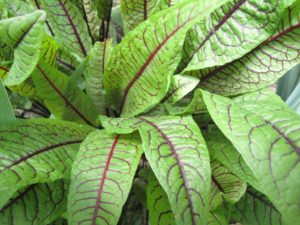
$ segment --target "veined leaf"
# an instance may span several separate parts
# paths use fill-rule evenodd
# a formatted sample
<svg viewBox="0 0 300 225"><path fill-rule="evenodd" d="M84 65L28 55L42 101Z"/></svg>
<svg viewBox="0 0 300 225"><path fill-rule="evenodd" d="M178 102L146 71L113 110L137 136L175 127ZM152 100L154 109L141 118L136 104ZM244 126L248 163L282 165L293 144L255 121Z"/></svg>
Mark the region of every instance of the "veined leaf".
<svg viewBox="0 0 300 225"><path fill-rule="evenodd" d="M0 223L3 225L8 225L12 224L17 225L47 225L54 220L61 216L66 208L66 190L65 183L61 180L51 183L33 184L23 189L18 191L14 197L0 210Z"/></svg>
<svg viewBox="0 0 300 225"><path fill-rule="evenodd" d="M286 224L295 224L300 218L299 206L300 192L299 188L300 184L299 174L300 170L299 157L300 153L300 117L294 112L274 93L267 91L257 92L244 95L233 100L203 91L203 98L210 114L215 122L226 136L233 144L242 156L256 177L263 178L258 180L260 189L273 203L281 213Z"/></svg>
<svg viewBox="0 0 300 225"><path fill-rule="evenodd" d="M224 202L222 201L224 200L233 204L237 202L244 194L246 190L247 186L245 182L244 182L237 176L230 171L222 164L215 160L214 159L211 163L212 171L212 176L211 199L211 204L210 208L211 210L215 209Z"/></svg>
<svg viewBox="0 0 300 225"><path fill-rule="evenodd" d="M59 68L61 70L69 75L70 75L75 71L77 66L79 63L75 58L69 55L64 51L61 49L59 50L62 50L58 52L58 56L56 60Z"/></svg>
<svg viewBox="0 0 300 225"><path fill-rule="evenodd" d="M105 96L103 84L103 75L104 69L112 47L111 48L112 40L107 40L103 42L96 42L93 49L90 53L88 57L88 63L84 74L86 83L86 90L87 94L93 102L96 107L98 113L105 115L106 107Z"/></svg>
<svg viewBox="0 0 300 225"><path fill-rule="evenodd" d="M0 76L0 101L1 105L0 118L0 124L4 124L11 123L15 122L16 120L13 109L11 105L10 101L5 88L3 84L1 78L1 74ZM1 72L1 67L0 70Z"/></svg>
<svg viewBox="0 0 300 225"><path fill-rule="evenodd" d="M34 8L27 4L26 2L17 0L4 0L4 7L7 11L8 15L8 17L20 16L31 13L34 11Z"/></svg>
<svg viewBox="0 0 300 225"><path fill-rule="evenodd" d="M203 18L216 8L223 4L228 0L215 0L211 1L205 0L203 1L193 0L182 4L179 4L153 16L136 28L135 31L129 33L114 50L106 68L104 76L104 86L113 105L122 115L126 117L136 115L149 109L159 102L167 92L169 87L170 79L180 59L180 53L186 31L200 18Z"/></svg>
<svg viewBox="0 0 300 225"><path fill-rule="evenodd" d="M0 21L0 35L2 40L8 45L14 47L14 59L13 64L9 71L9 74L3 82L7 86L17 85L21 83L31 74L35 67L38 62L40 55L40 49L44 34L43 31L43 27L45 20L46 16L44 11L38 10L32 13L22 16L5 19Z"/></svg>
<svg viewBox="0 0 300 225"><path fill-rule="evenodd" d="M174 216L177 224L189 224L193 225L206 223L208 214L209 204L210 173L210 169L208 152L203 138L198 127L191 117L175 117L168 116L164 117L151 117L147 118L143 117L137 118L143 122L139 130L143 141L144 152L157 178L164 189L167 193Z"/></svg>
<svg viewBox="0 0 300 225"><path fill-rule="evenodd" d="M47 12L49 21L54 32L56 40L60 43L62 47L80 57L86 57L89 51L92 47L92 43L91 38L88 31L87 26L79 10L68 0L42 0L42 5L45 11Z"/></svg>
<svg viewBox="0 0 300 225"><path fill-rule="evenodd" d="M22 120L7 126L1 126L0 131L0 204L0 208L11 198L16 191L28 185L40 182L51 182L60 179L69 174L72 162L75 157L80 144L88 133L93 130L92 128L73 124L68 122L63 122L52 120L33 119L31 120Z"/></svg>
<svg viewBox="0 0 300 225"><path fill-rule="evenodd" d="M164 190L159 183L155 176L151 171L148 175L148 180L146 192L147 194L147 205L149 212L149 218L150 224L161 225L176 225L175 221L167 195Z"/></svg>
<svg viewBox="0 0 300 225"><path fill-rule="evenodd" d="M83 7L85 16L84 20L85 19L87 23L88 30L92 39L96 39L99 35L100 24L100 20L98 16L97 11L95 7L96 6L94 1L92 0L81 0Z"/></svg>
<svg viewBox="0 0 300 225"><path fill-rule="evenodd" d="M70 225L75 224L101 224L112 225L117 224L123 205L127 199L138 164L142 153L140 139L132 135L119 135L107 134L104 130L91 133L82 144L72 170L72 179L69 196L69 202L68 206L69 218L68 218Z"/></svg>
<svg viewBox="0 0 300 225"><path fill-rule="evenodd" d="M287 12L276 34L275 34L266 41L243 57L223 66L204 70L197 72L197 76L201 79L200 87L201 87L212 92L224 95L234 95L252 91L263 88L272 84L294 66L300 62L300 45L299 41L300 37L300 1L297 1L295 5L287 10Z"/></svg>
<svg viewBox="0 0 300 225"><path fill-rule="evenodd" d="M35 85L36 85L38 94L44 101L49 110L58 118L66 120L74 121L91 125L95 125L95 121L97 115L95 107L91 101L86 94L81 91L74 81L64 74L58 70L46 64L40 63L32 76Z"/></svg>
<svg viewBox="0 0 300 225"><path fill-rule="evenodd" d="M107 21L110 16L110 9L112 6L112 4L113 0L95 0L95 2L98 13L99 18L100 18Z"/></svg>
<svg viewBox="0 0 300 225"><path fill-rule="evenodd" d="M188 71L223 65L242 56L257 46L271 36L279 24L279 19L285 11L295 0L280 1L274 0L267 1L253 0L232 0L215 11L208 17L204 18L188 33L185 44L181 63L177 71L178 73L183 70Z"/></svg>
<svg viewBox="0 0 300 225"><path fill-rule="evenodd" d="M176 75L172 77L172 81L170 85L170 89L167 94L162 101L163 102L167 102L173 104L179 101L180 100L195 88L199 82L199 79L195 78L195 77L179 75Z"/></svg>
<svg viewBox="0 0 300 225"><path fill-rule="evenodd" d="M204 132L203 135L207 144L211 158L217 160L223 164L231 171L243 180L247 182L259 190L258 182L256 178L251 170L247 165L242 157L229 140L224 136L220 130L215 127L209 130L209 132Z"/></svg>
<svg viewBox="0 0 300 225"><path fill-rule="evenodd" d="M209 212L209 216L207 225L228 225L229 223L226 213L228 213L228 209L224 207L224 204Z"/></svg>
<svg viewBox="0 0 300 225"><path fill-rule="evenodd" d="M231 212L231 221L240 222L244 225L279 225L283 224L280 213L277 210L272 204L264 195L249 187L245 195L238 203L233 206L233 210Z"/></svg>

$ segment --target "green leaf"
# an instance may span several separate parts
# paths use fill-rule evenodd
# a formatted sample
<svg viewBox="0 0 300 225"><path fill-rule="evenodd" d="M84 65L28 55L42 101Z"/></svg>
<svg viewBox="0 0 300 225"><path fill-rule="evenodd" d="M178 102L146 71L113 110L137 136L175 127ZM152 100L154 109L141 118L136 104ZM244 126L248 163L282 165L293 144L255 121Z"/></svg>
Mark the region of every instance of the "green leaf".
<svg viewBox="0 0 300 225"><path fill-rule="evenodd" d="M84 19L86 20L89 33L93 40L95 40L99 35L100 23L101 23L95 6L96 6L94 1L92 0L81 0L82 6L83 4L84 14Z"/></svg>
<svg viewBox="0 0 300 225"><path fill-rule="evenodd" d="M38 62L40 55L40 49L44 35L43 28L46 16L44 11L38 10L33 13L22 16L5 19L0 21L0 36L3 41L8 45L14 48L14 59L13 64L9 71L9 75L7 77L3 82L8 86L17 85L21 83L31 74L35 67Z"/></svg>
<svg viewBox="0 0 300 225"><path fill-rule="evenodd" d="M209 216L207 225L228 225L229 223L226 213L228 213L228 209L223 206L225 205L222 205L217 208L209 212Z"/></svg>
<svg viewBox="0 0 300 225"><path fill-rule="evenodd" d="M0 103L1 107L0 116L0 124L7 124L12 123L16 121L15 115L12 107L8 96L5 88L0 77ZM0 70L1 72L1 67Z"/></svg>
<svg viewBox="0 0 300 225"><path fill-rule="evenodd" d="M107 21L110 16L110 9L112 6L112 4L113 0L95 0L95 2L98 13L99 18L100 18Z"/></svg>
<svg viewBox="0 0 300 225"><path fill-rule="evenodd" d="M96 115L97 117L96 108L86 94L82 92L73 80L69 77L53 67L46 64L40 63L35 71L32 76L35 85L36 85L38 94L43 100L48 109L58 118L66 120L89 124L90 125L95 125Z"/></svg>
<svg viewBox="0 0 300 225"><path fill-rule="evenodd" d="M93 49L90 53L88 57L88 63L84 74L86 83L86 90L87 94L90 98L96 107L97 108L97 112L104 115L107 107L103 85L103 74L112 46L111 48L112 40L108 40L104 42L96 42Z"/></svg>
<svg viewBox="0 0 300 225"><path fill-rule="evenodd" d="M232 0L215 11L208 17L204 18L188 33L184 48L182 60L177 72L196 70L216 66L220 66L239 58L257 46L271 36L279 24L281 16L284 12L295 0L280 1L274 0L267 1L253 0L244 0L236 1Z"/></svg>
<svg viewBox="0 0 300 225"><path fill-rule="evenodd" d="M8 126L1 126L0 131L0 204L0 208L11 198L16 191L29 185L40 182L49 182L57 180L67 176L70 172L70 168L75 157L80 144L88 133L94 129L85 126L81 126L67 122L62 122L54 120L32 119L30 120L21 120Z"/></svg>
<svg viewBox="0 0 300 225"><path fill-rule="evenodd" d="M69 218L69 224L102 224L113 225L118 223L122 208L128 196L137 167L142 153L141 148L140 139L132 135L119 135L107 134L104 130L94 132L89 135L81 146L72 170L72 179L70 188L68 208Z"/></svg>
<svg viewBox="0 0 300 225"><path fill-rule="evenodd" d="M203 135L205 139L211 158L217 160L226 166L226 167L240 178L253 186L257 189L259 189L258 181L251 170L247 165L239 152L235 148L229 140L224 136L220 130L215 127L209 130L209 132L204 132Z"/></svg>
<svg viewBox="0 0 300 225"><path fill-rule="evenodd" d="M146 191L147 195L147 207L149 211L149 218L150 224L161 225L175 225L175 219L173 214L171 208L167 195L164 190L159 183L155 176L153 172L148 173L148 182Z"/></svg>
<svg viewBox="0 0 300 225"><path fill-rule="evenodd" d="M106 68L104 76L104 86L110 100L115 109L123 116L127 117L136 115L149 109L159 102L167 92L169 87L170 79L180 59L180 53L186 31L200 18L203 18L216 8L225 3L227 0L200 1L196 0L192 0L175 6L154 15L145 22L140 25L132 32L130 32L114 50Z"/></svg>
<svg viewBox="0 0 300 225"><path fill-rule="evenodd" d="M212 171L212 175L211 198L211 210L222 204L224 200L228 202L233 204L237 202L244 194L246 190L247 186L245 182L244 182L236 175L229 170L222 164L215 160L214 159L211 163Z"/></svg>
<svg viewBox="0 0 300 225"><path fill-rule="evenodd" d="M66 190L65 183L61 180L51 183L37 184L33 184L23 189L18 191L14 197L0 210L0 223L3 225L13 224L16 225L46 225L50 223L54 220L61 216L61 214L65 211L66 207Z"/></svg>
<svg viewBox="0 0 300 225"><path fill-rule="evenodd" d="M166 192L168 196L173 213L177 224L189 224L193 225L200 224L205 224L207 220L209 205L209 191L211 179L210 174L209 155L203 138L198 127L191 117L175 117L168 116L164 117L151 117L147 118L143 117L138 118L142 123L139 130L142 138L145 155L149 162L151 167L160 183Z"/></svg>
<svg viewBox="0 0 300 225"><path fill-rule="evenodd" d="M269 91L254 92L237 98L233 100L203 91L203 98L208 110L214 121L225 135L233 144L242 156L248 166L259 180L260 191L266 194L283 216L284 220L287 224L296 224L300 218L300 214L298 209L300 194L300 182L299 178L300 166L299 162L300 148L299 135L300 137L300 117L294 112L275 94Z"/></svg>
<svg viewBox="0 0 300 225"><path fill-rule="evenodd" d="M172 77L172 80L170 85L170 89L167 94L162 101L162 102L166 103L165 102L169 103L174 104L180 100L189 93L196 87L199 82L199 79L196 78L191 76L176 75Z"/></svg>
<svg viewBox="0 0 300 225"><path fill-rule="evenodd" d="M276 209L268 199L264 195L249 187L245 195L238 203L233 206L233 210L231 212L231 220L240 222L244 225L279 225L283 224L280 213Z"/></svg>
<svg viewBox="0 0 300 225"><path fill-rule="evenodd" d="M51 25L55 34L55 38L61 46L71 53L82 58L86 56L92 47L92 41L88 31L87 26L79 10L68 0L42 0L42 5L44 9L47 13L49 21Z"/></svg>
<svg viewBox="0 0 300 225"><path fill-rule="evenodd" d="M276 33L266 41L259 46L255 48L243 57L223 66L196 72L197 76L201 79L200 87L215 93L223 95L234 95L257 90L263 88L272 84L294 66L300 62L300 44L298 40L300 39L300 4L299 0L293 7L289 8ZM251 40L254 39L251 35Z"/></svg>

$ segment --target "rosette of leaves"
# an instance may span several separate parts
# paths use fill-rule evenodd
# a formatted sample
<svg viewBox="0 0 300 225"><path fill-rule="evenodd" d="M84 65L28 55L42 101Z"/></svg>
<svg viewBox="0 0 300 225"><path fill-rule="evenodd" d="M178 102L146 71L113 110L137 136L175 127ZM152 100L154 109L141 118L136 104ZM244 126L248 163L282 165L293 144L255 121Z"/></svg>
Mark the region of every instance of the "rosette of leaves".
<svg viewBox="0 0 300 225"><path fill-rule="evenodd" d="M147 225L228 225L236 222L245 225L294 225L300 222L300 117L269 88L282 76L300 62L300 0L123 0L119 1L89 0L0 0L0 225L53 225L57 224L82 225ZM292 106L299 103L298 99L293 103L291 98L287 102Z"/></svg>

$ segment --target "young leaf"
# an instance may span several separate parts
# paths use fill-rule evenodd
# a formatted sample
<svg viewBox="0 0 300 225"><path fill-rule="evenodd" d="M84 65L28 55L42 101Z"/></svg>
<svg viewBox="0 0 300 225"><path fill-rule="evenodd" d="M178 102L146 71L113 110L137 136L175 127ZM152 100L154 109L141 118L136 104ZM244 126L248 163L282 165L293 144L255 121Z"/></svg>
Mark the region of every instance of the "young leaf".
<svg viewBox="0 0 300 225"><path fill-rule="evenodd" d="M284 75L287 71L300 62L300 44L298 40L300 39L300 1L288 10L277 32L266 41L243 57L221 67L217 67L197 72L197 76L201 79L200 87L201 87L212 92L224 95L234 95L252 91L263 88L272 84L279 78Z"/></svg>
<svg viewBox="0 0 300 225"><path fill-rule="evenodd" d="M153 172L148 173L148 182L146 191L147 193L147 205L149 212L149 218L150 224L161 225L176 225L175 221L167 195L164 190L159 183L155 176Z"/></svg>
<svg viewBox="0 0 300 225"><path fill-rule="evenodd" d="M82 58L86 56L92 47L92 43L91 38L88 31L87 26L83 19L79 10L68 0L42 0L43 9L47 12L48 18L55 34L56 39L61 46L69 51Z"/></svg>
<svg viewBox="0 0 300 225"><path fill-rule="evenodd" d="M272 204L264 195L249 187L245 195L238 203L234 205L230 216L232 221L239 222L245 225L279 225L283 224L280 213L277 210Z"/></svg>
<svg viewBox="0 0 300 225"><path fill-rule="evenodd" d="M28 185L40 182L49 182L54 181L68 175L73 161L75 157L80 144L88 133L94 129L89 127L76 125L68 122L63 122L52 120L33 119L31 120L22 120L7 126L1 126L0 131L0 204L0 209L11 198L16 191Z"/></svg>
<svg viewBox="0 0 300 225"><path fill-rule="evenodd" d="M3 82L7 86L17 85L21 83L31 74L35 67L38 62L40 55L40 49L43 38L44 37L43 28L46 16L44 11L38 10L32 13L22 16L5 19L0 21L0 38L8 45L14 48L14 59L13 64L9 71L9 74Z"/></svg>
<svg viewBox="0 0 300 225"><path fill-rule="evenodd" d="M203 91L203 98L208 110L214 121L230 141L232 142L256 177L261 179L258 180L261 191L266 194L276 207L281 213L285 222L289 224L296 224L300 217L298 207L300 195L300 182L299 178L300 166L299 162L300 150L300 144L299 140L300 130L300 121L299 116L283 103L281 99L273 93L269 91L256 92L241 96L233 100Z"/></svg>
<svg viewBox="0 0 300 225"><path fill-rule="evenodd" d="M257 46L271 36L279 24L279 19L285 11L295 0L281 1L273 0L269 1L251 0L240 0L238 1L232 0L215 11L208 17L203 19L200 23L196 24L192 30L188 33L184 48L182 60L177 72L180 73L185 67L185 71L196 70L219 65L223 65L242 56Z"/></svg>
<svg viewBox="0 0 300 225"><path fill-rule="evenodd" d="M66 120L74 121L91 125L95 125L96 115L97 115L95 107L91 101L86 94L81 91L73 80L58 70L46 64L40 63L37 67L32 77L35 85L36 85L38 94L44 101L49 110L58 118Z"/></svg>
<svg viewBox="0 0 300 225"><path fill-rule="evenodd" d="M233 204L237 202L244 194L246 190L247 186L245 182L244 182L237 176L230 171L222 164L215 160L211 162L212 172L212 176L211 199L211 210L222 204L224 200L228 202Z"/></svg>
<svg viewBox="0 0 300 225"><path fill-rule="evenodd" d="M105 66L110 52L112 47L111 48L112 40L107 40L103 42L96 42L93 49L90 53L88 57L88 62L84 73L86 84L86 90L87 94L90 98L96 107L98 113L105 115L106 110L107 106L106 105L103 84L103 75Z"/></svg>
<svg viewBox="0 0 300 225"><path fill-rule="evenodd" d="M153 16L139 26L132 32L130 32L114 50L106 68L104 76L104 86L112 103L117 111L123 116L134 116L149 109L159 102L167 92L170 82L170 78L174 71L180 58L180 53L186 31L200 18L203 18L216 8L225 3L228 0L215 0L211 1L205 0L204 1L192 0L166 10Z"/></svg>
<svg viewBox="0 0 300 225"><path fill-rule="evenodd" d="M5 88L3 84L1 78L1 74L0 76L0 98L1 108L2 106L0 113L0 124L12 123L16 121L16 120L13 109L11 105L10 101ZM1 72L1 67L0 70Z"/></svg>
<svg viewBox="0 0 300 225"><path fill-rule="evenodd" d="M199 129L191 117L175 117L167 116L165 117L140 117L137 119L143 122L139 129L143 142L144 151L152 169L160 183L166 192L168 196L173 213L177 224L189 224L193 225L200 224L205 224L207 220L209 205L209 191L211 179L208 151Z"/></svg>
<svg viewBox="0 0 300 225"><path fill-rule="evenodd" d="M33 184L23 189L18 191L14 197L0 210L0 223L3 225L13 224L16 225L47 225L60 216L65 211L66 207L66 189L65 184L63 180L59 180L53 183Z"/></svg>
<svg viewBox="0 0 300 225"><path fill-rule="evenodd" d="M122 208L128 196L137 167L142 153L141 148L140 140L133 135L119 135L107 134L104 130L91 133L82 144L79 152L73 166L72 173L68 207L69 216L68 220L70 224L90 224L94 225L99 224L113 225L118 223Z"/></svg>
<svg viewBox="0 0 300 225"><path fill-rule="evenodd" d="M92 0L81 0L82 6L83 4L84 14L84 19L85 19L87 23L87 27L91 37L94 41L99 35L100 23L100 20L97 14L97 10L96 10L94 1Z"/></svg>

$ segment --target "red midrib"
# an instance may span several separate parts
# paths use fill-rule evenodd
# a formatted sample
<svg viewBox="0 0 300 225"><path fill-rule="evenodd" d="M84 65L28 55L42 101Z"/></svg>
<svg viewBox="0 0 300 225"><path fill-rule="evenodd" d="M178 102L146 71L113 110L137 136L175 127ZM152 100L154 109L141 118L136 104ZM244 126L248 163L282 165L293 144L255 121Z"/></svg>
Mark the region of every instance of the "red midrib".
<svg viewBox="0 0 300 225"><path fill-rule="evenodd" d="M190 21L195 17L190 17L192 18L188 18L184 23L179 26L166 37L155 49L149 56L145 62L141 67L137 73L135 75L126 88L124 92L124 95L121 102L120 112L122 113L125 103L127 96L128 95L130 90L135 83L140 77L145 70L159 51L166 43L169 39L173 36L183 27Z"/></svg>
<svg viewBox="0 0 300 225"><path fill-rule="evenodd" d="M4 70L7 74L8 70L8 69L4 67L3 68L0 64L0 69Z"/></svg>
<svg viewBox="0 0 300 225"><path fill-rule="evenodd" d="M94 208L92 221L92 225L96 225L96 221L98 216L99 207L101 202L104 185L107 175L107 173L109 169L110 163L113 156L114 150L118 142L120 135L116 135L108 156L104 170L104 171L99 184L99 188L96 201Z"/></svg>
<svg viewBox="0 0 300 225"><path fill-rule="evenodd" d="M39 70L42 75L50 85L64 101L81 119L91 126L93 126L93 124L80 112L76 109L76 108L63 94L48 77L43 69L38 65L37 64L37 69Z"/></svg>
<svg viewBox="0 0 300 225"><path fill-rule="evenodd" d="M73 21L70 16L66 8L65 7L64 3L60 0L59 0L59 4L60 4L71 26L79 45L81 50L85 57L86 55L87 57L87 53L84 46L82 41L77 30L75 25L74 25Z"/></svg>
<svg viewBox="0 0 300 225"><path fill-rule="evenodd" d="M155 124L152 122L144 118L140 117L138 119L148 124L158 131L163 139L165 140L170 147L179 168L183 181L184 181L183 184L186 190L187 194L188 205L190 210L191 214L192 225L197 225L197 224L194 217L195 214L192 200L191 195L189 189L189 185L186 176L185 171L183 171L183 166L181 161L177 153L173 144L166 134Z"/></svg>

